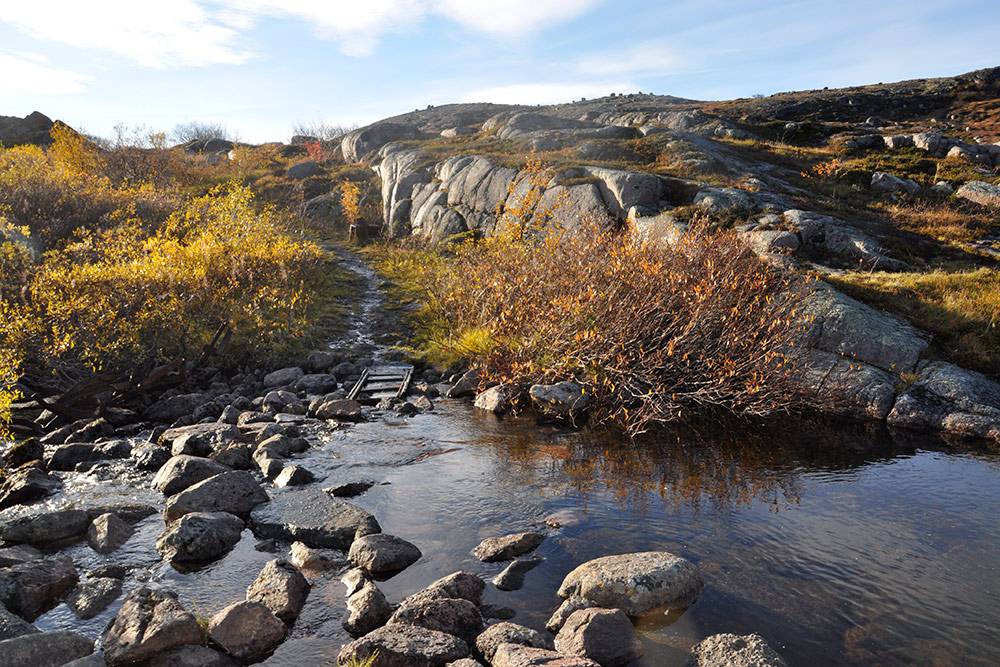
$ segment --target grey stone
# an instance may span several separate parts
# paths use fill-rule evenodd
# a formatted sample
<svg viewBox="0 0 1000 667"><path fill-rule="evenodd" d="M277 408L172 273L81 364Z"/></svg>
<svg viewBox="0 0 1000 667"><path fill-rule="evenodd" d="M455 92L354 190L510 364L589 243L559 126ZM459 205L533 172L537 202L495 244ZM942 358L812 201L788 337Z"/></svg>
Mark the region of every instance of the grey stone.
<svg viewBox="0 0 1000 667"><path fill-rule="evenodd" d="M62 482L60 478L34 466L27 466L12 471L0 478L0 510L17 505L30 503L52 495L62 488Z"/></svg>
<svg viewBox="0 0 1000 667"><path fill-rule="evenodd" d="M180 563L203 562L214 560L230 550L240 539L244 525L242 520L236 516L223 512L191 512L168 524L156 543L156 548L165 559Z"/></svg>
<svg viewBox="0 0 1000 667"><path fill-rule="evenodd" d="M554 417L572 419L586 411L590 400L589 396L581 386L573 382L565 381L550 385L537 384L530 387L529 395L535 407L543 414Z"/></svg>
<svg viewBox="0 0 1000 667"><path fill-rule="evenodd" d="M336 389L338 385L336 376L329 374L307 374L297 380L294 385L295 391L303 391L308 394L323 395Z"/></svg>
<svg viewBox="0 0 1000 667"><path fill-rule="evenodd" d="M144 410L143 417L148 420L167 423L171 423L183 417L191 414L200 406L211 401L208 395L201 393L190 393L175 396L155 402Z"/></svg>
<svg viewBox="0 0 1000 667"><path fill-rule="evenodd" d="M246 600L253 602L258 602L265 605L280 619L289 623L298 617L309 592L309 584L300 571L293 565L283 560L276 559L268 562L247 590Z"/></svg>
<svg viewBox="0 0 1000 667"><path fill-rule="evenodd" d="M540 557L533 557L525 559L518 559L512 562L492 580L497 589L504 591L514 591L523 588L525 574L545 561Z"/></svg>
<svg viewBox="0 0 1000 667"><path fill-rule="evenodd" d="M576 611L583 609L591 608L594 605L589 601L582 598L575 597L571 597L564 600L560 606L555 610L546 623L546 629L553 633L558 633L568 618Z"/></svg>
<svg viewBox="0 0 1000 667"><path fill-rule="evenodd" d="M346 566L348 562L343 553L332 549L312 548L301 542L296 541L292 543L290 550L290 562L297 567L305 571L318 574L332 570L339 570Z"/></svg>
<svg viewBox="0 0 1000 667"><path fill-rule="evenodd" d="M901 178L888 173L875 171L872 176L870 185L872 190L887 193L904 192L910 194L914 194L918 193L921 185L910 179Z"/></svg>
<svg viewBox="0 0 1000 667"><path fill-rule="evenodd" d="M383 594L373 582L365 580L361 583L360 587L350 593L347 600L348 617L343 621L343 626L352 636L363 636L385 625L393 614L393 610Z"/></svg>
<svg viewBox="0 0 1000 667"><path fill-rule="evenodd" d="M121 579L104 577L98 578L89 577L81 581L66 601L78 618L83 619L93 618L109 606L121 594L123 583Z"/></svg>
<svg viewBox="0 0 1000 667"><path fill-rule="evenodd" d="M991 208L1000 208L1000 186L981 181L969 181L960 186L955 193L956 197L970 201Z"/></svg>
<svg viewBox="0 0 1000 667"><path fill-rule="evenodd" d="M449 598L427 599L411 597L404 601L389 620L389 624L402 624L422 627L462 638L466 642L472 643L482 630L484 621L477 606L468 600Z"/></svg>
<svg viewBox="0 0 1000 667"><path fill-rule="evenodd" d="M565 577L558 591L562 598L580 597L590 601L595 606L620 609L630 616L637 616L662 607L677 609L687 607L700 593L703 583L697 569L691 562L667 552L655 551L608 556L589 561L577 567Z"/></svg>
<svg viewBox="0 0 1000 667"><path fill-rule="evenodd" d="M942 430L968 436L990 439L1000 443L1000 385L983 374L940 361L925 361L918 368L917 379L898 396L887 418L888 423L906 428Z"/></svg>
<svg viewBox="0 0 1000 667"><path fill-rule="evenodd" d="M271 388L292 385L305 375L304 371L298 367L288 367L271 372L264 376L263 381L265 388Z"/></svg>
<svg viewBox="0 0 1000 667"><path fill-rule="evenodd" d="M168 499L164 512L165 519L173 522L188 512L226 512L240 516L246 516L255 506L268 502L268 496L255 480L252 474L246 471L230 471L213 476L195 484Z"/></svg>
<svg viewBox="0 0 1000 667"><path fill-rule="evenodd" d="M44 554L39 550L33 547L26 545L17 545L13 546L0 548L0 569L43 558Z"/></svg>
<svg viewBox="0 0 1000 667"><path fill-rule="evenodd" d="M116 550L128 541L134 531L132 525L112 513L106 513L94 518L87 532L88 543L94 551L104 554L110 553Z"/></svg>
<svg viewBox="0 0 1000 667"><path fill-rule="evenodd" d="M822 411L857 419L884 420L894 404L898 377L894 374L871 365L817 349L811 349L806 352L798 369L797 379L799 386L809 392L810 398Z"/></svg>
<svg viewBox="0 0 1000 667"><path fill-rule="evenodd" d="M460 571L446 576L432 583L427 587L408 597L405 601L427 600L434 599L464 599L479 607L482 594L485 588L485 583L481 577L471 573Z"/></svg>
<svg viewBox="0 0 1000 667"><path fill-rule="evenodd" d="M52 606L69 590L78 582L78 575L72 559L65 555L58 555L11 566L0 570L0 603L13 613L30 621Z"/></svg>
<svg viewBox="0 0 1000 667"><path fill-rule="evenodd" d="M212 422L168 429L160 437L159 442L169 444L173 455L190 455L204 457L208 456L217 445L240 439L240 432L238 428L231 425Z"/></svg>
<svg viewBox="0 0 1000 667"><path fill-rule="evenodd" d="M378 658L377 663L378 667L443 667L449 663L467 656L469 652L469 646L458 637L416 626L396 624L391 624L382 627L344 646L338 657L338 665L346 667L354 661L363 662L377 654Z"/></svg>
<svg viewBox="0 0 1000 667"><path fill-rule="evenodd" d="M132 456L136 463L137 468L141 470L158 470L170 459L172 455L169 447L149 442L144 442L133 447Z"/></svg>
<svg viewBox="0 0 1000 667"><path fill-rule="evenodd" d="M517 396L517 392L515 388L509 385L500 384L490 388L478 394L474 402L474 406L479 409L499 415L509 412L513 406Z"/></svg>
<svg viewBox="0 0 1000 667"><path fill-rule="evenodd" d="M598 663L586 658L565 655L550 650L529 647L516 644L501 644L497 650L491 667L600 667Z"/></svg>
<svg viewBox="0 0 1000 667"><path fill-rule="evenodd" d="M564 654L587 658L599 663L602 667L620 667L641 656L643 652L631 622L624 612L618 609L591 608L577 611L571 614L555 638L555 646L557 651Z"/></svg>
<svg viewBox="0 0 1000 667"><path fill-rule="evenodd" d="M355 422L362 421L364 418L361 405L357 401L349 399L334 399L323 403L315 410L315 416L320 419L329 419L341 421Z"/></svg>
<svg viewBox="0 0 1000 667"><path fill-rule="evenodd" d="M384 576L394 574L401 571L418 560L422 555L421 551L413 544L396 536L380 533L359 537L350 545L349 558L352 564L376 576Z"/></svg>
<svg viewBox="0 0 1000 667"><path fill-rule="evenodd" d="M447 392L445 395L448 398L457 398L473 396L478 388L481 376L481 372L476 369L472 369L464 373Z"/></svg>
<svg viewBox="0 0 1000 667"><path fill-rule="evenodd" d="M268 656L284 639L287 631L284 623L274 615L268 607L260 603L243 601L235 603L221 610L210 620L208 630L210 638L230 655L244 662L257 662Z"/></svg>
<svg viewBox="0 0 1000 667"><path fill-rule="evenodd" d="M127 595L114 621L104 634L102 641L106 662L113 667L137 663L150 659L169 650L186 645L202 645L205 640L205 633L194 616L180 605L174 593L142 587Z"/></svg>
<svg viewBox="0 0 1000 667"><path fill-rule="evenodd" d="M2 604L0 604L0 641L27 634L40 632L37 628L17 615L11 612Z"/></svg>
<svg viewBox="0 0 1000 667"><path fill-rule="evenodd" d="M52 631L50 632L26 634L21 636L0 641L0 667L59 667L69 662L93 653L94 642L80 634L67 631Z"/></svg>
<svg viewBox="0 0 1000 667"><path fill-rule="evenodd" d="M513 644L542 649L554 650L553 638L536 630L510 622L501 622L488 627L476 638L475 643L476 650L488 662L492 662L499 646L503 644Z"/></svg>
<svg viewBox="0 0 1000 667"><path fill-rule="evenodd" d="M205 646L186 645L169 650L156 656L148 663L148 667L237 667L240 663L220 652Z"/></svg>
<svg viewBox="0 0 1000 667"><path fill-rule="evenodd" d="M293 180L300 180L321 174L323 171L322 167L314 161L307 161L294 165L287 169L286 173L287 177Z"/></svg>
<svg viewBox="0 0 1000 667"><path fill-rule="evenodd" d="M152 481L152 486L167 496L173 495L199 482L221 473L227 472L229 468L209 458L187 455L172 456L159 470Z"/></svg>
<svg viewBox="0 0 1000 667"><path fill-rule="evenodd" d="M273 484L278 487L297 486L307 484L315 480L315 475L306 468L294 465L285 466L275 478Z"/></svg>
<svg viewBox="0 0 1000 667"><path fill-rule="evenodd" d="M531 551L538 547L544 539L544 535L534 532L523 532L503 536L486 538L473 550L473 554L480 560L484 562L495 562L513 559Z"/></svg>
<svg viewBox="0 0 1000 667"><path fill-rule="evenodd" d="M690 663L694 667L787 667L787 664L781 656L770 647L760 635L754 634L740 636L731 634L717 634L700 641L692 650L694 656Z"/></svg>
<svg viewBox="0 0 1000 667"><path fill-rule="evenodd" d="M381 532L380 525L370 513L348 502L334 498L318 489L305 487L301 488L290 488L276 495L272 501L254 509L251 515L251 524L256 535L260 538L270 538L301 542L312 547L331 547L348 550L356 537Z"/></svg>

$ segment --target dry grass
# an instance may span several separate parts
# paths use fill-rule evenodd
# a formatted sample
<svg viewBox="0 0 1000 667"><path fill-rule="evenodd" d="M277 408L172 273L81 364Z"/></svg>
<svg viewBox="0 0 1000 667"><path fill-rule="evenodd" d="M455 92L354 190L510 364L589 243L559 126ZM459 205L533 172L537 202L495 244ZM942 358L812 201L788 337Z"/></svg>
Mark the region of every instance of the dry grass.
<svg viewBox="0 0 1000 667"><path fill-rule="evenodd" d="M971 214L948 202L907 201L899 203L890 202L875 205L900 229L919 234L945 242L969 242L995 232L1000 226L981 214Z"/></svg>
<svg viewBox="0 0 1000 667"><path fill-rule="evenodd" d="M1000 375L1000 270L983 268L975 271L959 273L934 272L928 273L861 273L829 278L836 284L852 295L878 307L902 315L921 328L934 333L933 347L939 355L956 363L993 375Z"/></svg>

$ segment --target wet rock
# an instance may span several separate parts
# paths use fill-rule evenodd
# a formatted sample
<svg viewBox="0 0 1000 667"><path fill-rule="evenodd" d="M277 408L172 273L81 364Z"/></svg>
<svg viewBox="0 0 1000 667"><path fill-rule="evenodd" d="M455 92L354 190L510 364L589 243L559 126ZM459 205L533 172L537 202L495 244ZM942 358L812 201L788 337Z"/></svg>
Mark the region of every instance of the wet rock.
<svg viewBox="0 0 1000 667"><path fill-rule="evenodd" d="M4 568L39 559L44 557L44 554L36 548L26 545L17 545L15 546L0 548L0 568Z"/></svg>
<svg viewBox="0 0 1000 667"><path fill-rule="evenodd" d="M983 206L994 208L1000 208L1000 186L981 181L968 181L958 188L955 194L956 197L979 204Z"/></svg>
<svg viewBox="0 0 1000 667"><path fill-rule="evenodd" d="M267 563L247 590L246 600L253 602L258 602L265 605L281 620L290 623L297 618L304 604L309 591L309 584L300 571L293 565L283 560L275 559Z"/></svg>
<svg viewBox="0 0 1000 667"><path fill-rule="evenodd" d="M335 399L323 403L315 410L315 416L320 419L330 419L340 421L358 422L364 419L361 405L357 401L348 399Z"/></svg>
<svg viewBox="0 0 1000 667"><path fill-rule="evenodd" d="M366 580L361 582L360 586L349 595L347 601L348 616L343 622L344 629L354 636L360 636L365 635L385 625L393 614L393 610L383 594L373 582Z"/></svg>
<svg viewBox="0 0 1000 667"><path fill-rule="evenodd" d="M66 601L79 619L89 619L95 617L119 597L122 591L123 581L117 578L97 578L89 577L81 581Z"/></svg>
<svg viewBox="0 0 1000 667"><path fill-rule="evenodd" d="M255 507L268 501L267 493L259 486L252 474L246 471L232 471L219 474L197 483L168 499L164 512L165 519L173 522L188 512L226 512L240 516L246 516Z"/></svg>
<svg viewBox="0 0 1000 667"><path fill-rule="evenodd" d="M467 600L450 598L424 599L411 597L404 601L389 620L389 624L400 624L416 626L445 633L459 637L471 644L483 629L483 620L480 612L476 605Z"/></svg>
<svg viewBox="0 0 1000 667"><path fill-rule="evenodd" d="M355 497L362 494L378 483L370 480L350 482L326 488L323 491L335 497Z"/></svg>
<svg viewBox="0 0 1000 667"><path fill-rule="evenodd" d="M291 385L297 381L305 375L304 371L298 367L290 367L271 372L264 376L263 383L266 388L270 388Z"/></svg>
<svg viewBox="0 0 1000 667"><path fill-rule="evenodd" d="M231 425L212 422L168 429L159 438L160 443L170 445L172 455L188 455L206 457L220 444L227 443L240 438L240 432L238 428Z"/></svg>
<svg viewBox="0 0 1000 667"><path fill-rule="evenodd" d="M127 443L117 442L99 445L80 443L61 445L54 450L48 460L47 464L50 470L65 471L73 471L80 463L118 458L123 458L131 454L131 448Z"/></svg>
<svg viewBox="0 0 1000 667"><path fill-rule="evenodd" d="M211 459L184 454L170 458L156 474L153 478L153 488L167 496L171 496L201 481L222 473L227 472L229 468Z"/></svg>
<svg viewBox="0 0 1000 667"><path fill-rule="evenodd" d="M419 395L410 399L410 403L421 412L428 412L434 410L434 404L429 396L425 395Z"/></svg>
<svg viewBox="0 0 1000 667"><path fill-rule="evenodd" d="M293 437L283 434L276 434L261 441L254 450L254 457L265 455L276 458L286 458L295 454L306 451L309 447L309 441L300 437Z"/></svg>
<svg viewBox="0 0 1000 667"><path fill-rule="evenodd" d="M40 632L37 628L17 615L7 610L3 604L0 604L0 641L27 634Z"/></svg>
<svg viewBox="0 0 1000 667"><path fill-rule="evenodd" d="M470 397L475 395L478 389L481 376L481 372L475 368L463 373L447 391L444 395L448 398L455 398Z"/></svg>
<svg viewBox="0 0 1000 667"><path fill-rule="evenodd" d="M760 635L752 634L740 636L731 634L719 634L708 637L692 648L693 658L689 663L694 667L787 667L787 664L781 656L770 647Z"/></svg>
<svg viewBox="0 0 1000 667"><path fill-rule="evenodd" d="M573 509L563 509L552 513L544 518L545 524L551 528L563 528L576 526L582 524L585 519L584 513L579 510Z"/></svg>
<svg viewBox="0 0 1000 667"><path fill-rule="evenodd" d="M293 542L290 549L290 562L301 570L319 573L332 570L339 570L347 565L347 560L342 552L330 549L311 548L301 542Z"/></svg>
<svg viewBox="0 0 1000 667"><path fill-rule="evenodd" d="M642 655L642 647L636 636L631 622L626 614L618 609L591 608L577 611L571 614L555 638L555 647L558 652L591 659L605 667L621 667Z"/></svg>
<svg viewBox="0 0 1000 667"><path fill-rule="evenodd" d="M104 634L102 642L107 663L114 667L142 662L174 648L186 645L199 645L205 642L205 633L194 616L182 607L174 593L142 587L129 594L125 599L114 621Z"/></svg>
<svg viewBox="0 0 1000 667"><path fill-rule="evenodd" d="M210 638L230 655L244 662L257 662L268 656L284 640L286 633L286 625L276 617L268 607L260 603L243 601L233 604L219 611L210 621L208 630Z"/></svg>
<svg viewBox="0 0 1000 667"><path fill-rule="evenodd" d="M562 602L562 604L555 610L546 623L546 629L553 633L558 633L570 615L576 611L593 607L591 602L582 598L574 597L570 597Z"/></svg>
<svg viewBox="0 0 1000 667"><path fill-rule="evenodd" d="M610 556L595 559L580 565L565 577L558 591L562 598L579 597L588 600L595 606L620 609L630 616L637 616L661 607L678 608L687 607L700 592L703 584L697 569L691 562L667 552L653 551Z"/></svg>
<svg viewBox="0 0 1000 667"><path fill-rule="evenodd" d="M275 478L273 482L276 487L297 486L307 484L315 480L314 474L307 469L296 465L285 466Z"/></svg>
<svg viewBox="0 0 1000 667"><path fill-rule="evenodd" d="M552 651L513 644L501 644L496 652L492 663L492 667L600 667L598 663L586 658L565 655Z"/></svg>
<svg viewBox="0 0 1000 667"><path fill-rule="evenodd" d="M496 562L513 559L521 555L532 551L539 546L544 539L544 535L534 532L523 532L497 537L485 538L473 551L473 555L483 562Z"/></svg>
<svg viewBox="0 0 1000 667"><path fill-rule="evenodd" d="M62 488L62 482L60 478L34 466L26 466L13 471L0 478L0 510L17 505L30 503L48 497Z"/></svg>
<svg viewBox="0 0 1000 667"><path fill-rule="evenodd" d="M386 625L344 646L338 657L338 665L346 667L354 661L363 662L375 655L379 655L373 667L441 667L469 655L469 647L465 642L454 636L420 627L408 625Z"/></svg>
<svg viewBox="0 0 1000 667"><path fill-rule="evenodd" d="M573 382L564 381L551 385L533 385L528 391L533 404L542 414L558 418L572 419L586 411L590 399L581 386Z"/></svg>
<svg viewBox="0 0 1000 667"><path fill-rule="evenodd" d="M199 393L191 393L187 394L177 395L152 403L143 413L143 417L148 420L165 423L171 423L182 417L192 414L199 406L212 400L207 394Z"/></svg>
<svg viewBox="0 0 1000 667"><path fill-rule="evenodd" d="M87 542L93 550L99 553L105 554L113 552L123 545L130 538L134 531L132 525L112 513L106 513L94 518L87 531Z"/></svg>
<svg viewBox="0 0 1000 667"><path fill-rule="evenodd" d="M346 501L336 499L318 489L306 487L301 489L290 489L278 494L268 503L255 508L251 515L251 524L256 535L261 538L271 538L292 541L300 541L310 547L330 547L348 550L356 537L381 532L380 525L370 513Z"/></svg>
<svg viewBox="0 0 1000 667"><path fill-rule="evenodd" d="M382 533L363 536L355 540L350 547L349 558L352 564L376 576L384 576L394 574L401 571L418 560L422 555L421 551L413 544L398 537Z"/></svg>
<svg viewBox="0 0 1000 667"><path fill-rule="evenodd" d="M34 633L0 641L0 667L59 667L69 662L93 653L94 641L79 634L66 631L51 631L53 632Z"/></svg>
<svg viewBox="0 0 1000 667"><path fill-rule="evenodd" d="M87 576L91 578L105 578L124 579L128 571L125 566L111 563L98 566L88 572Z"/></svg>
<svg viewBox="0 0 1000 667"><path fill-rule="evenodd" d="M44 544L50 542L56 542L73 537L77 537L86 532L90 519L86 511L74 509L43 511L0 523L0 539L6 542L15 543Z"/></svg>
<svg viewBox="0 0 1000 667"><path fill-rule="evenodd" d="M499 590L506 591L514 591L519 590L523 587L525 575L531 570L544 562L544 558L538 557L534 557L526 559L518 559L509 564L506 568L493 578L493 583Z"/></svg>
<svg viewBox="0 0 1000 667"><path fill-rule="evenodd" d="M477 395L474 404L476 408L499 415L505 414L511 410L516 399L517 395L517 390L513 386L500 384L490 388Z"/></svg>
<svg viewBox="0 0 1000 667"><path fill-rule="evenodd" d="M241 519L231 514L223 512L192 512L184 515L179 519L167 525L164 531L156 541L156 548L167 561L182 563L191 563L212 561L223 555L239 542L244 525Z"/></svg>
<svg viewBox="0 0 1000 667"><path fill-rule="evenodd" d="M90 421L72 432L66 439L65 443L91 443L103 437L114 434L114 427L106 420L102 418L98 418Z"/></svg>
<svg viewBox="0 0 1000 667"><path fill-rule="evenodd" d="M149 662L147 667L237 667L240 663L220 652L205 646L186 645L164 652L154 658Z"/></svg>
<svg viewBox="0 0 1000 667"><path fill-rule="evenodd" d="M527 627L509 622L501 622L488 627L475 639L475 647L478 652L488 662L492 662L499 646L503 644L513 644L548 650L554 650L554 645L552 637Z"/></svg>
<svg viewBox="0 0 1000 667"><path fill-rule="evenodd" d="M72 559L65 555L58 555L28 562L0 569L0 603L11 612L32 621L41 613L49 608L77 583L78 575Z"/></svg>
<svg viewBox="0 0 1000 667"><path fill-rule="evenodd" d="M171 452L168 447L150 442L144 442L133 447L132 456L136 463L137 468L141 470L159 470L171 457Z"/></svg>
<svg viewBox="0 0 1000 667"><path fill-rule="evenodd" d="M479 607L482 594L485 588L485 583L481 577L471 573L459 571L446 576L432 583L427 587L408 597L405 602L420 600L443 599L464 599Z"/></svg>
<svg viewBox="0 0 1000 667"><path fill-rule="evenodd" d="M29 439L24 441L11 444L6 447L0 455L0 468L7 470L12 470L18 468L31 461L41 461L44 457L44 448L42 444L34 439Z"/></svg>

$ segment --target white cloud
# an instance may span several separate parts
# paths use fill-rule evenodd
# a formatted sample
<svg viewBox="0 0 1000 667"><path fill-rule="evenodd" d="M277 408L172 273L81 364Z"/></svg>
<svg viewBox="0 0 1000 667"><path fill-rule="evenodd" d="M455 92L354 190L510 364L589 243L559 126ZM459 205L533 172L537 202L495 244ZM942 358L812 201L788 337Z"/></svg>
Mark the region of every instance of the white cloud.
<svg viewBox="0 0 1000 667"><path fill-rule="evenodd" d="M476 31L509 37L514 37L540 31L583 14L598 4L599 0L436 0L433 4L436 11L468 28Z"/></svg>
<svg viewBox="0 0 1000 667"><path fill-rule="evenodd" d="M632 92L638 89L632 83L614 82L563 82L561 83L540 83L518 84L485 88L471 91L462 95L461 102L488 102L508 104L552 104L571 101L582 97L593 98L604 96L614 92Z"/></svg>
<svg viewBox="0 0 1000 667"><path fill-rule="evenodd" d="M682 64L680 56L669 46L659 43L645 43L631 47L585 56L578 61L578 67L581 72L591 76L662 75L676 72Z"/></svg>
<svg viewBox="0 0 1000 667"><path fill-rule="evenodd" d="M0 52L0 72L3 72L3 85L5 92L13 94L44 95L61 95L85 92L87 82L92 78L75 72L53 68L45 64L44 56L29 53L21 54L4 53Z"/></svg>
<svg viewBox="0 0 1000 667"><path fill-rule="evenodd" d="M63 43L71 46L110 52L150 67L191 66L243 62L251 58L251 53L237 46L238 31L216 22L198 2L187 0L136 2L132 0L51 0L47 2L24 2L20 0L0 0L0 21L10 23L39 40Z"/></svg>

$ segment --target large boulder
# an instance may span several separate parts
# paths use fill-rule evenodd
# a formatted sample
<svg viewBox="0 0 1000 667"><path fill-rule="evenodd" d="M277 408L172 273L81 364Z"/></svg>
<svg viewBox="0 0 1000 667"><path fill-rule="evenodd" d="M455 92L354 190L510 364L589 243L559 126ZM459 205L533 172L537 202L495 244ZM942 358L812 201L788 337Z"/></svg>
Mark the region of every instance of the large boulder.
<svg viewBox="0 0 1000 667"><path fill-rule="evenodd" d="M246 597L247 601L263 603L280 619L286 622L292 622L297 618L304 604L309 591L309 584L303 575L293 564L283 560L276 559L268 562L247 590Z"/></svg>
<svg viewBox="0 0 1000 667"><path fill-rule="evenodd" d="M170 458L159 470L152 481L152 486L167 496L173 495L197 483L215 475L227 472L229 468L209 458L181 454Z"/></svg>
<svg viewBox="0 0 1000 667"><path fill-rule="evenodd" d="M740 636L732 634L720 634L707 637L692 648L693 657L689 664L693 667L787 667L787 663L778 653L774 651L760 635L754 634Z"/></svg>
<svg viewBox="0 0 1000 667"><path fill-rule="evenodd" d="M262 603L244 601L235 603L221 610L210 620L208 630L210 638L230 655L244 662L257 662L270 655L284 639L287 631L284 623L274 615L270 609Z"/></svg>
<svg viewBox="0 0 1000 667"><path fill-rule="evenodd" d="M421 138L423 134L416 126L390 122L381 122L349 133L342 138L341 147L345 161L352 163L360 162L390 142L411 139Z"/></svg>
<svg viewBox="0 0 1000 667"><path fill-rule="evenodd" d="M254 507L268 501L268 496L249 471L229 471L208 478L169 498L164 511L164 516L167 521L175 521L188 512L225 512L239 516L247 516Z"/></svg>
<svg viewBox="0 0 1000 667"><path fill-rule="evenodd" d="M595 606L620 609L630 616L638 616L659 608L685 608L700 594L703 583L695 565L684 559L664 551L652 551L609 556L595 559L580 565L565 577L558 591L562 598L578 597L588 600Z"/></svg>
<svg viewBox="0 0 1000 667"><path fill-rule="evenodd" d="M14 470L0 478L0 510L16 505L30 503L44 498L55 493L62 488L62 482L60 478L47 472L36 465L31 465Z"/></svg>
<svg viewBox="0 0 1000 667"><path fill-rule="evenodd" d="M239 542L244 525L241 519L231 514L223 512L191 512L168 524L156 543L156 548L166 560L179 563L191 563L212 561L223 555Z"/></svg>
<svg viewBox="0 0 1000 667"><path fill-rule="evenodd" d="M494 562L511 560L519 556L532 551L540 545L544 539L544 535L536 532L522 532L503 536L486 538L473 550L473 554L480 560L484 562Z"/></svg>
<svg viewBox="0 0 1000 667"><path fill-rule="evenodd" d="M0 641L0 667L59 667L72 661L93 654L94 641L77 633L66 631L52 631L48 632L28 634Z"/></svg>
<svg viewBox="0 0 1000 667"><path fill-rule="evenodd" d="M349 549L356 537L382 532L379 524L370 513L348 502L334 498L318 489L293 487L275 495L271 502L255 508L251 515L251 524L255 534L261 538L270 538L301 542L310 547L330 547L345 550Z"/></svg>
<svg viewBox="0 0 1000 667"><path fill-rule="evenodd" d="M233 425L215 422L204 424L197 424L169 429L160 436L159 442L170 446L172 455L188 455L206 457L218 447L240 438L240 430Z"/></svg>
<svg viewBox="0 0 1000 667"><path fill-rule="evenodd" d="M446 576L432 583L427 587L408 597L404 602L409 602L419 600L444 599L464 599L479 607L482 594L485 589L485 581L477 575L471 573L459 571Z"/></svg>
<svg viewBox="0 0 1000 667"><path fill-rule="evenodd" d="M797 378L798 385L809 393L812 400L825 412L863 420L869 419L883 421L893 406L896 395L897 376L885 370L832 353L817 349L811 349L806 352L798 369Z"/></svg>
<svg viewBox="0 0 1000 667"><path fill-rule="evenodd" d="M555 638L555 645L557 652L588 658L597 662L603 667L620 667L641 656L643 652L641 644L636 636L632 623L623 611L616 609L591 608L575 611L567 620Z"/></svg>
<svg viewBox="0 0 1000 667"><path fill-rule="evenodd" d="M465 642L454 636L437 631L411 625L391 624L382 627L344 646L338 657L338 664L344 667L353 664L363 663L375 656L371 667L444 667L449 663L468 656L469 648Z"/></svg>
<svg viewBox="0 0 1000 667"><path fill-rule="evenodd" d="M981 181L969 181L960 186L955 193L956 197L970 201L991 208L1000 209L1000 185L996 185Z"/></svg>
<svg viewBox="0 0 1000 667"><path fill-rule="evenodd" d="M389 624L400 624L416 626L441 632L461 638L467 642L472 643L482 630L483 626L482 616L478 608L468 600L443 598L434 599L411 598L404 601L389 620Z"/></svg>
<svg viewBox="0 0 1000 667"><path fill-rule="evenodd" d="M19 616L11 612L2 604L0 604L0 641L27 634L40 632L37 628L23 619Z"/></svg>
<svg viewBox="0 0 1000 667"><path fill-rule="evenodd" d="M475 639L475 647L479 654L488 662L492 662L499 646L503 644L513 644L549 650L554 650L553 638L546 634L524 626L505 621L489 626Z"/></svg>
<svg viewBox="0 0 1000 667"><path fill-rule="evenodd" d="M492 662L492 667L601 667L598 663L587 658L574 656L567 656L554 651L508 643L499 645Z"/></svg>
<svg viewBox="0 0 1000 667"><path fill-rule="evenodd" d="M52 120L37 110L22 118L7 116L0 116L0 146L7 147L28 144L46 146L52 143L50 133L54 124Z"/></svg>
<svg viewBox="0 0 1000 667"><path fill-rule="evenodd" d="M529 395L535 407L543 414L557 418L572 419L586 411L590 400L589 396L581 386L573 382L564 381L550 385L537 384L530 387Z"/></svg>
<svg viewBox="0 0 1000 667"><path fill-rule="evenodd" d="M32 620L52 606L78 582L78 574L71 558L65 555L57 555L52 557L27 562L0 569L0 603L10 611L28 620Z"/></svg>
<svg viewBox="0 0 1000 667"><path fill-rule="evenodd" d="M350 546L349 557L352 564L378 577L391 575L401 571L418 560L422 555L421 551L413 544L396 536L380 533L358 537Z"/></svg>
<svg viewBox="0 0 1000 667"><path fill-rule="evenodd" d="M126 597L114 621L104 634L102 641L105 660L112 667L143 662L171 649L186 645L202 645L205 641L205 633L195 616L182 607L172 592L141 587Z"/></svg>
<svg viewBox="0 0 1000 667"><path fill-rule="evenodd" d="M384 595L373 582L364 579L360 586L349 594L347 601L348 616L343 622L343 626L352 636L363 636L385 625L393 613L392 607L387 601Z"/></svg>
<svg viewBox="0 0 1000 667"><path fill-rule="evenodd" d="M918 368L917 378L897 398L886 420L892 425L917 429L931 429L990 439L1000 443L1000 384L975 371L967 370L946 362L936 361L924 361Z"/></svg>
<svg viewBox="0 0 1000 667"><path fill-rule="evenodd" d="M43 508L4 520L0 520L0 540L13 544L25 544L44 545L58 543L82 537L86 533L94 518L106 513L112 513L128 521L136 521L155 512L154 508L144 505L119 504L121 505L95 506L85 509L79 508L50 510Z"/></svg>

